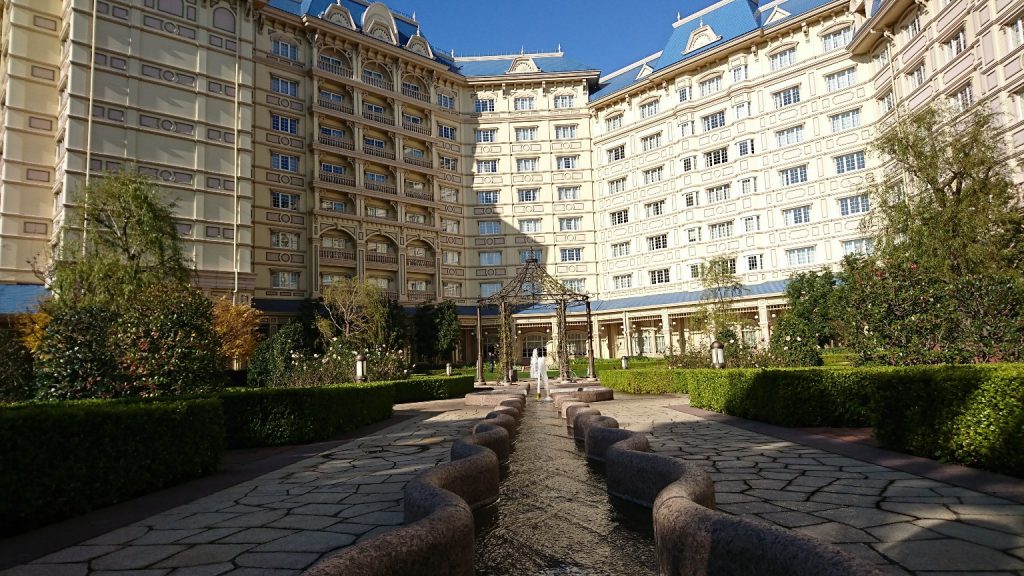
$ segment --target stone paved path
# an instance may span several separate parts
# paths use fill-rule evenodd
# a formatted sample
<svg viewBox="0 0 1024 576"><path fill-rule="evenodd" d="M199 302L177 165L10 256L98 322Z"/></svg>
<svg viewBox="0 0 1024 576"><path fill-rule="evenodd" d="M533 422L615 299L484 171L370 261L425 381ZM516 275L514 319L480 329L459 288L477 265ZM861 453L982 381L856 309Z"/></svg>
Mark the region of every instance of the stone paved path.
<svg viewBox="0 0 1024 576"><path fill-rule="evenodd" d="M448 460L450 443L468 432L470 423L486 414L491 407L461 407L461 401L443 404L452 410L438 414L425 414L294 464L20 566L1 572L2 576L29 576L100 575L135 576L295 575L331 551L402 523L401 491L413 474Z"/></svg>
<svg viewBox="0 0 1024 576"><path fill-rule="evenodd" d="M730 426L673 410L667 406L682 404L679 398L658 397L617 400L596 405L604 414L617 418L622 427L649 433L654 451L703 465L714 479L718 509L755 520L777 524L824 540L876 564L886 574L955 575L1024 575L1024 505L1014 502Z"/></svg>

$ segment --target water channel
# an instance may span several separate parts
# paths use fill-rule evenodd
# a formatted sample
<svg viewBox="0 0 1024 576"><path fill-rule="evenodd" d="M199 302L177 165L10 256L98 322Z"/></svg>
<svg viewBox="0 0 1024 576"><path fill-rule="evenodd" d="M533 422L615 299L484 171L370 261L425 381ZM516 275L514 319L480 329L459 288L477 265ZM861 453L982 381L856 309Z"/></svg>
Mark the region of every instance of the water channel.
<svg viewBox="0 0 1024 576"><path fill-rule="evenodd" d="M565 424L552 404L528 399L525 413L510 460L508 476L502 480L499 502L478 515L476 566L478 576L570 575L574 576L653 575L657 571L650 510L608 498L602 471L588 464L582 450L567 433Z"/></svg>

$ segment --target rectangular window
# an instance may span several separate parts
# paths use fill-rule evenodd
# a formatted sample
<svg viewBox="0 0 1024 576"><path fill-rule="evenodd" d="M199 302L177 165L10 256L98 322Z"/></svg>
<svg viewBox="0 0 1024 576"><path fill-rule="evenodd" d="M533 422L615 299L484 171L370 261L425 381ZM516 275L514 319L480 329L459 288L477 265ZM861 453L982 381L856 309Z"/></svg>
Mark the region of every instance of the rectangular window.
<svg viewBox="0 0 1024 576"><path fill-rule="evenodd" d="M271 233L271 243L273 248L287 249L294 250L298 249L299 240L299 236L297 233L276 231Z"/></svg>
<svg viewBox="0 0 1024 576"><path fill-rule="evenodd" d="M300 197L298 194L292 194L280 192L272 192L272 204L273 208L287 210L298 210L298 206Z"/></svg>
<svg viewBox="0 0 1024 576"><path fill-rule="evenodd" d="M520 232L527 233L537 233L541 232L541 219L525 219L519 221L519 228Z"/></svg>
<svg viewBox="0 0 1024 576"><path fill-rule="evenodd" d="M606 126L606 131L610 132L615 130L621 128L623 119L623 114L619 114L614 116L607 118L605 122Z"/></svg>
<svg viewBox="0 0 1024 576"><path fill-rule="evenodd" d="M582 217L569 217L567 218L559 218L559 231L579 231L582 227Z"/></svg>
<svg viewBox="0 0 1024 576"><path fill-rule="evenodd" d="M531 141L536 140L537 134L537 127L517 127L514 132L516 141Z"/></svg>
<svg viewBox="0 0 1024 576"><path fill-rule="evenodd" d="M272 76L272 91L276 93L283 94L292 97L297 97L298 82L293 80Z"/></svg>
<svg viewBox="0 0 1024 576"><path fill-rule="evenodd" d="M560 187L557 189L558 201L578 200L580 197L580 187L576 186L570 187Z"/></svg>
<svg viewBox="0 0 1024 576"><path fill-rule="evenodd" d="M668 283L670 282L669 269L665 269L651 270L649 273L650 284L653 285Z"/></svg>
<svg viewBox="0 0 1024 576"><path fill-rule="evenodd" d="M951 60L966 50L967 46L966 37L966 33L964 28L960 28L945 44L947 59Z"/></svg>
<svg viewBox="0 0 1024 576"><path fill-rule="evenodd" d="M739 182L741 195L751 194L757 192L757 177L749 177L740 180Z"/></svg>
<svg viewBox="0 0 1024 576"><path fill-rule="evenodd" d="M663 176L663 167L657 167L643 171L643 181L645 185L653 184L662 180Z"/></svg>
<svg viewBox="0 0 1024 576"><path fill-rule="evenodd" d="M952 104L953 108L957 113L961 113L968 109L973 103L973 93L972 86L968 83L955 93L951 97Z"/></svg>
<svg viewBox="0 0 1024 576"><path fill-rule="evenodd" d="M385 174L368 171L364 171L364 179L368 182L380 184L387 184L387 175Z"/></svg>
<svg viewBox="0 0 1024 576"><path fill-rule="evenodd" d="M560 140L577 138L577 125L555 125L555 139Z"/></svg>
<svg viewBox="0 0 1024 576"><path fill-rule="evenodd" d="M483 99L474 101L474 111L477 113L490 112L494 112L495 108L495 101L492 99Z"/></svg>
<svg viewBox="0 0 1024 576"><path fill-rule="evenodd" d="M697 156L691 156L680 159L681 167L681 172L686 172L691 171L697 168Z"/></svg>
<svg viewBox="0 0 1024 576"><path fill-rule="evenodd" d="M462 291L462 283L444 282L442 284L443 296L450 298L456 298L461 297Z"/></svg>
<svg viewBox="0 0 1024 576"><path fill-rule="evenodd" d="M495 129L478 129L474 131L475 141L479 143L495 142L497 130Z"/></svg>
<svg viewBox="0 0 1024 576"><path fill-rule="evenodd" d="M726 184L709 188L706 191L707 202L710 204L729 200L731 194L730 185Z"/></svg>
<svg viewBox="0 0 1024 576"><path fill-rule="evenodd" d="M696 125L694 121L684 121L679 124L680 129L681 137L686 137L691 136L695 134L695 127Z"/></svg>
<svg viewBox="0 0 1024 576"><path fill-rule="evenodd" d="M645 213L647 218L663 215L665 212L665 207L666 203L664 199L659 201L653 202L645 204Z"/></svg>
<svg viewBox="0 0 1024 576"><path fill-rule="evenodd" d="M748 271L764 270L763 257L762 253L755 255L749 255L745 258L746 262L746 266Z"/></svg>
<svg viewBox="0 0 1024 576"><path fill-rule="evenodd" d="M478 233L481 235L495 235L500 234L500 221L480 221L478 224Z"/></svg>
<svg viewBox="0 0 1024 576"><path fill-rule="evenodd" d="M853 27L846 27L827 34L822 37L823 45L823 50L827 52L845 47L849 43L853 36Z"/></svg>
<svg viewBox="0 0 1024 576"><path fill-rule="evenodd" d="M542 256L542 252L540 248L533 248L531 249L519 250L519 261L521 264L531 259L539 262L543 260Z"/></svg>
<svg viewBox="0 0 1024 576"><path fill-rule="evenodd" d="M691 243L698 242L702 240L702 229L698 227L694 227L686 229L686 234L687 242Z"/></svg>
<svg viewBox="0 0 1024 576"><path fill-rule="evenodd" d="M710 167L728 162L727 146L719 149L707 152L704 154L705 166Z"/></svg>
<svg viewBox="0 0 1024 576"><path fill-rule="evenodd" d="M860 108L851 110L838 114L830 116L831 123L833 132L838 132L848 130L860 126Z"/></svg>
<svg viewBox="0 0 1024 576"><path fill-rule="evenodd" d="M921 30L920 21L920 15L915 15L913 19L907 25L905 29L906 39L908 42L919 34Z"/></svg>
<svg viewBox="0 0 1024 576"><path fill-rule="evenodd" d="M479 254L480 266L496 266L501 265L502 259L500 251L490 251L486 252L480 252Z"/></svg>
<svg viewBox="0 0 1024 576"><path fill-rule="evenodd" d="M450 110L454 110L455 106L455 98L447 94L441 93L437 93L437 104L441 107Z"/></svg>
<svg viewBox="0 0 1024 576"><path fill-rule="evenodd" d="M661 146L661 132L655 134L644 137L641 138L641 147L643 151L653 150Z"/></svg>
<svg viewBox="0 0 1024 576"><path fill-rule="evenodd" d="M777 146L782 147L798 143L803 140L803 125L799 125L782 130L776 132Z"/></svg>
<svg viewBox="0 0 1024 576"><path fill-rule="evenodd" d="M455 189L442 187L441 190L440 197L442 201L454 203L458 203L458 191Z"/></svg>
<svg viewBox="0 0 1024 576"><path fill-rule="evenodd" d="M800 89L798 85L772 94L774 104L777 109L792 105L800 102Z"/></svg>
<svg viewBox="0 0 1024 576"><path fill-rule="evenodd" d="M517 172L536 172L538 164L538 159L534 158L527 159L516 159Z"/></svg>
<svg viewBox="0 0 1024 576"><path fill-rule="evenodd" d="M291 172L298 172L299 157L272 152L272 168L276 170L281 170Z"/></svg>
<svg viewBox="0 0 1024 576"><path fill-rule="evenodd" d="M569 170L577 168L578 160L578 156L560 156L556 158L556 163L557 169L562 170Z"/></svg>
<svg viewBox="0 0 1024 576"><path fill-rule="evenodd" d="M458 234L460 227L458 220L450 220L442 218L441 221L441 226L442 232L453 234Z"/></svg>
<svg viewBox="0 0 1024 576"><path fill-rule="evenodd" d="M648 251L653 251L657 250L666 249L668 246L667 234L659 234L661 235L652 236L647 238L647 247Z"/></svg>
<svg viewBox="0 0 1024 576"><path fill-rule="evenodd" d="M485 298L493 295L501 291L502 286L502 282L481 282L480 285L480 293L481 297Z"/></svg>
<svg viewBox="0 0 1024 576"><path fill-rule="evenodd" d="M346 171L346 167L344 166L326 162L321 162L320 166L320 170L322 173L333 174L344 174Z"/></svg>
<svg viewBox="0 0 1024 576"><path fill-rule="evenodd" d="M906 75L911 89L915 89L924 84L927 78L926 67L925 63L923 62Z"/></svg>
<svg viewBox="0 0 1024 576"><path fill-rule="evenodd" d="M779 171L780 181L782 186L786 186L806 182L808 178L806 165L802 165L796 167L785 169Z"/></svg>
<svg viewBox="0 0 1024 576"><path fill-rule="evenodd" d="M691 264L688 266L691 279L700 279L701 266L698 264Z"/></svg>
<svg viewBox="0 0 1024 576"><path fill-rule="evenodd" d="M677 92L679 102L683 102L688 101L692 98L692 86L683 86L678 89Z"/></svg>
<svg viewBox="0 0 1024 576"><path fill-rule="evenodd" d="M610 213L610 221L611 225L619 225L624 224L629 222L628 209Z"/></svg>
<svg viewBox="0 0 1024 576"><path fill-rule="evenodd" d="M895 106L895 100L893 92L889 90L883 97L878 100L880 109L883 114L888 112L892 110Z"/></svg>
<svg viewBox="0 0 1024 576"><path fill-rule="evenodd" d="M382 115L386 113L385 108L377 104L372 103L368 102L364 102L364 110L372 114Z"/></svg>
<svg viewBox="0 0 1024 576"><path fill-rule="evenodd" d="M581 293L585 292L585 279L565 279L561 281L565 288L574 292Z"/></svg>
<svg viewBox="0 0 1024 576"><path fill-rule="evenodd" d="M748 76L748 68L746 64L742 64L732 68L732 78L733 82L739 82L747 80Z"/></svg>
<svg viewBox="0 0 1024 576"><path fill-rule="evenodd" d="M281 116L272 113L272 129L276 131L292 134L297 134L298 128L298 119Z"/></svg>
<svg viewBox="0 0 1024 576"><path fill-rule="evenodd" d="M613 289L626 289L632 287L632 274L613 276Z"/></svg>
<svg viewBox="0 0 1024 576"><path fill-rule="evenodd" d="M439 137L451 140L456 140L457 138L456 134L457 134L456 128L454 127L438 123L438 135Z"/></svg>
<svg viewBox="0 0 1024 576"><path fill-rule="evenodd" d="M719 259L712 262L711 265L722 274L735 274L737 269L736 262L736 258L730 259Z"/></svg>
<svg viewBox="0 0 1024 576"><path fill-rule="evenodd" d="M787 262L789 266L799 266L813 264L815 259L815 247L811 246L794 249L786 250Z"/></svg>
<svg viewBox="0 0 1024 576"><path fill-rule="evenodd" d="M838 156L834 158L836 167L836 173L839 174L861 170L865 168L865 154L862 150L854 153Z"/></svg>
<svg viewBox="0 0 1024 576"><path fill-rule="evenodd" d="M279 40L274 40L272 43L272 53L277 56L291 60L297 60L297 45Z"/></svg>
<svg viewBox="0 0 1024 576"><path fill-rule="evenodd" d="M299 272L271 272L272 288L279 289L297 289L299 286Z"/></svg>
<svg viewBox="0 0 1024 576"><path fill-rule="evenodd" d="M747 216L742 218L744 232L747 233L755 232L760 230L760 215L754 215L752 216Z"/></svg>
<svg viewBox="0 0 1024 576"><path fill-rule="evenodd" d="M421 117L410 114L406 112L402 112L402 119L403 123L416 126L418 127L422 125L423 121Z"/></svg>
<svg viewBox="0 0 1024 576"><path fill-rule="evenodd" d="M831 92L847 88L852 86L856 83L855 76L855 68L852 67L826 76L826 83L827 91Z"/></svg>
<svg viewBox="0 0 1024 576"><path fill-rule="evenodd" d="M560 251L560 262L575 262L582 261L582 248L562 248Z"/></svg>
<svg viewBox="0 0 1024 576"><path fill-rule="evenodd" d="M803 206L784 210L783 213L785 225L790 226L805 224L809 223L810 219L810 206Z"/></svg>
<svg viewBox="0 0 1024 576"><path fill-rule="evenodd" d="M708 225L710 239L715 240L727 238L731 237L733 234L733 221L718 223Z"/></svg>
<svg viewBox="0 0 1024 576"><path fill-rule="evenodd" d="M796 48L793 47L776 53L770 56L771 68L774 71L780 70L796 63Z"/></svg>
<svg viewBox="0 0 1024 576"><path fill-rule="evenodd" d="M556 109L567 108L574 108L574 95L556 95L554 98L554 106Z"/></svg>
<svg viewBox="0 0 1024 576"><path fill-rule="evenodd" d="M1012 22L1006 27L1009 49L1012 50L1024 45L1024 16Z"/></svg>
<svg viewBox="0 0 1024 576"><path fill-rule="evenodd" d="M363 141L365 146L382 150L386 148L386 144L384 140L367 136L364 136Z"/></svg>
<svg viewBox="0 0 1024 576"><path fill-rule="evenodd" d="M613 162L625 158L625 145L619 145L606 151L607 157L607 162Z"/></svg>
<svg viewBox="0 0 1024 576"><path fill-rule="evenodd" d="M611 245L611 249L612 257L624 257L630 255L630 242L626 242L616 243Z"/></svg>
<svg viewBox="0 0 1024 576"><path fill-rule="evenodd" d="M499 201L499 191L495 190L491 191L477 191L477 204L497 204Z"/></svg>
<svg viewBox="0 0 1024 576"><path fill-rule="evenodd" d="M496 173L498 170L498 160L477 160L477 173Z"/></svg>
<svg viewBox="0 0 1024 576"><path fill-rule="evenodd" d="M709 115L702 117L703 130L706 132L725 126L725 114L723 110Z"/></svg>
<svg viewBox="0 0 1024 576"><path fill-rule="evenodd" d="M626 188L626 178L622 177L608 182L608 194L614 194L624 192Z"/></svg>
<svg viewBox="0 0 1024 576"><path fill-rule="evenodd" d="M851 196L838 199L841 215L846 216L867 213L870 209L869 195L865 194Z"/></svg>
<svg viewBox="0 0 1024 576"><path fill-rule="evenodd" d="M703 81L699 83L700 96L705 97L715 93L721 90L722 80L722 76L717 76Z"/></svg>
<svg viewBox="0 0 1024 576"><path fill-rule="evenodd" d="M751 103L748 101L742 102L733 106L734 119L740 119L748 117L751 115Z"/></svg>
<svg viewBox="0 0 1024 576"><path fill-rule="evenodd" d="M755 140L751 139L741 141L736 144L738 156L743 156L750 155L754 153L754 141Z"/></svg>
<svg viewBox="0 0 1024 576"><path fill-rule="evenodd" d="M847 240L842 242L843 256L856 254L867 255L872 253L873 249L873 241L869 238L859 238L861 239Z"/></svg>
<svg viewBox="0 0 1024 576"><path fill-rule="evenodd" d="M531 189L523 189L517 190L518 201L526 203L531 202L537 202L539 197L539 188L533 188Z"/></svg>
<svg viewBox="0 0 1024 576"><path fill-rule="evenodd" d="M439 166L443 169L451 171L458 171L458 160L454 158L447 157L439 154Z"/></svg>
<svg viewBox="0 0 1024 576"><path fill-rule="evenodd" d="M459 252L444 250L442 253L442 263L450 265L459 265L461 261L461 253Z"/></svg>
<svg viewBox="0 0 1024 576"><path fill-rule="evenodd" d="M655 100L650 102L645 103L640 106L640 112L642 118L648 118L653 116L657 114L659 110L659 101Z"/></svg>
<svg viewBox="0 0 1024 576"><path fill-rule="evenodd" d="M684 206L688 208L695 207L699 205L699 191L690 191L683 193L683 198Z"/></svg>
<svg viewBox="0 0 1024 576"><path fill-rule="evenodd" d="M534 109L534 97L515 97L514 100L514 110L519 111L525 111Z"/></svg>

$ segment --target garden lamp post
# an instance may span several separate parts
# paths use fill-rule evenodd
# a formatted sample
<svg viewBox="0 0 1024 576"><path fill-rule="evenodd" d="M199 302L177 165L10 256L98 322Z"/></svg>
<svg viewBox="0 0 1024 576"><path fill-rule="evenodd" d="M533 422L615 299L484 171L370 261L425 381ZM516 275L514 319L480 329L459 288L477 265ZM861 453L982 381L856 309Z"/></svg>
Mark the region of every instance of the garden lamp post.
<svg viewBox="0 0 1024 576"><path fill-rule="evenodd" d="M447 362L445 368L446 376L451 376L452 374L452 366L451 362Z"/></svg>
<svg viewBox="0 0 1024 576"><path fill-rule="evenodd" d="M725 368L725 360L724 345L720 340L715 340L711 345L711 351L712 367L718 369Z"/></svg>
<svg viewBox="0 0 1024 576"><path fill-rule="evenodd" d="M628 356L626 355L622 355L620 359L621 367L624 370L628 369L628 363L629 365Z"/></svg>
<svg viewBox="0 0 1024 576"><path fill-rule="evenodd" d="M367 382L367 358L363 353L359 353L356 355L355 362L356 382Z"/></svg>

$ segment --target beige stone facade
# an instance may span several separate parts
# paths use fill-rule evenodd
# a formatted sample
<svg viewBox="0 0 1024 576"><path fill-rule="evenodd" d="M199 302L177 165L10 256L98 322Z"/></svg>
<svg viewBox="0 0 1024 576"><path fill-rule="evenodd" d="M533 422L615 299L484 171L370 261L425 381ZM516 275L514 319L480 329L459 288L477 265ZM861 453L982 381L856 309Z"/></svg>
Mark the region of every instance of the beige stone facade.
<svg viewBox="0 0 1024 576"><path fill-rule="evenodd" d="M306 14L279 8L290 3L236 0L4 0L0 46L0 151L0 284L37 284L30 260L46 257L66 214L90 177L133 166L152 176L175 206L180 231L203 289L263 307L274 323L284 321L337 278L359 276L377 282L404 306L449 299L466 306L501 287L526 257L538 257L555 277L596 299L594 326L599 357L663 352L703 344L688 323L700 291L699 266L711 257L727 257L749 290L737 304L756 321L743 335L754 341L767 337L785 279L794 272L837 263L846 253L870 248L859 222L870 207L861 186L883 172L867 147L876 129L899 111L947 97L957 107L983 102L1005 112L1008 142L1016 152L1023 143L1022 1L895 0L882 6L857 2L766 2L747 15L760 23L750 31L731 33L721 14L738 6L727 0L675 21L667 49L604 76L555 52L465 58L437 52L420 32L418 22L379 3L346 0ZM525 350L552 339L550 316L525 314L517 330ZM585 327L575 318L568 337L581 348Z"/></svg>

